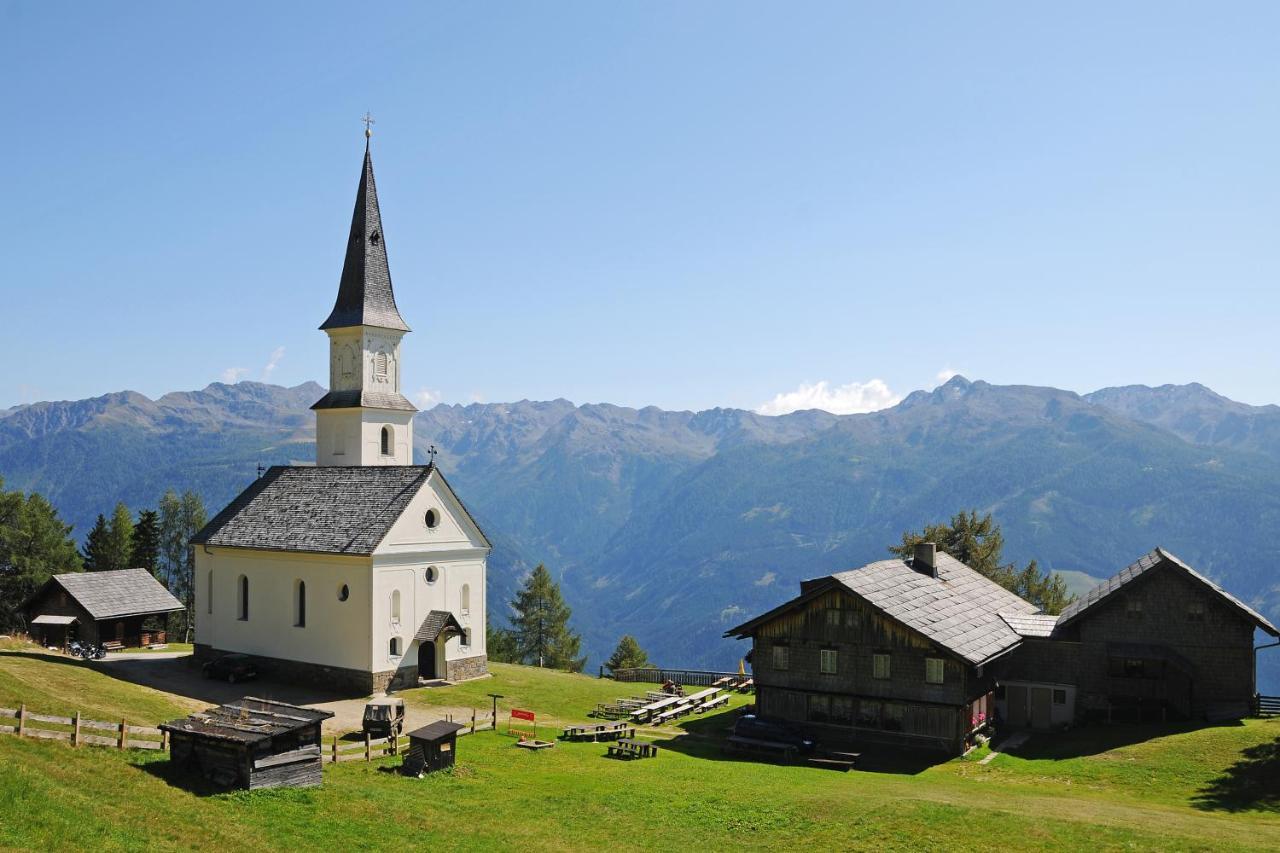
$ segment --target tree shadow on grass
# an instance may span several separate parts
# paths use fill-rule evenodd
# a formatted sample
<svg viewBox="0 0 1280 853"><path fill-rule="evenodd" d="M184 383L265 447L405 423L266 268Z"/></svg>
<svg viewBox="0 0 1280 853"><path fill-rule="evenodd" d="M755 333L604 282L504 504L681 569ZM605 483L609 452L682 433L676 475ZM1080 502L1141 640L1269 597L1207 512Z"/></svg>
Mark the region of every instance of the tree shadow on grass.
<svg viewBox="0 0 1280 853"><path fill-rule="evenodd" d="M1198 792L1192 799L1192 804L1198 809L1237 812L1251 810L1274 810L1280 808L1280 736L1273 741L1252 746L1242 750L1239 760Z"/></svg>
<svg viewBox="0 0 1280 853"><path fill-rule="evenodd" d="M1090 725L1061 732L1034 733L1025 743L1007 750L1002 748L1004 742L1013 732L1003 733L992 742L992 749L1029 760L1064 760L1099 754L1161 737L1190 732L1212 727L1238 727L1244 724L1239 721L1215 722L1197 722Z"/></svg>
<svg viewBox="0 0 1280 853"><path fill-rule="evenodd" d="M725 752L724 745L739 715L731 710L702 717L691 718L687 717L679 721L679 728L672 728L668 739L654 741L658 747L706 760L806 766L805 761L786 762L761 755ZM826 749L858 754L853 768L858 771L901 775L915 775L952 758L939 751L920 750L888 745L859 743L829 744L820 740L814 757L820 757Z"/></svg>

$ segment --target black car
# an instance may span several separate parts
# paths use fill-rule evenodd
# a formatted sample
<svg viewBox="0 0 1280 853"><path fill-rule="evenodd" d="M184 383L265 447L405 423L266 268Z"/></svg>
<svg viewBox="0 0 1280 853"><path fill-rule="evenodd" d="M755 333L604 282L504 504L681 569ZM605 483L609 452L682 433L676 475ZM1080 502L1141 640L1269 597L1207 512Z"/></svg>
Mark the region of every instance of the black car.
<svg viewBox="0 0 1280 853"><path fill-rule="evenodd" d="M248 656L241 654L228 654L220 657L215 660L205 663L202 670L204 677L209 678L224 679L231 684L250 679L255 678L257 674L252 662Z"/></svg>
<svg viewBox="0 0 1280 853"><path fill-rule="evenodd" d="M815 742L799 734L784 723L761 718L748 713L737 720L733 729L733 736L790 745L801 753L810 753L814 750Z"/></svg>

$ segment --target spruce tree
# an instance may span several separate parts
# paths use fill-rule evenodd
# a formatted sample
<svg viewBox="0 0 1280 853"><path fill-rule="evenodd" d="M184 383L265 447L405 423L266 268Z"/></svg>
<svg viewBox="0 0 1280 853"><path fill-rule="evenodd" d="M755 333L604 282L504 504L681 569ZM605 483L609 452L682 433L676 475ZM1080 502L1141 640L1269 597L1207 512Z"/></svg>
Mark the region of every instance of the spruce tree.
<svg viewBox="0 0 1280 853"><path fill-rule="evenodd" d="M497 628L491 625L486 625L486 649L488 660L505 663L521 663L514 632L509 629Z"/></svg>
<svg viewBox="0 0 1280 853"><path fill-rule="evenodd" d="M131 566L147 569L153 576L157 576L159 564L160 540L159 515L155 510L141 510L133 532Z"/></svg>
<svg viewBox="0 0 1280 853"><path fill-rule="evenodd" d="M620 669L647 668L652 667L647 654L632 635L624 635L619 642L615 650L605 665L612 673Z"/></svg>
<svg viewBox="0 0 1280 853"><path fill-rule="evenodd" d="M84 571L103 571L109 567L108 544L109 531L104 515L98 514L95 524L88 534L81 552Z"/></svg>
<svg viewBox="0 0 1280 853"><path fill-rule="evenodd" d="M522 661L541 666L578 672L585 666L586 656L580 657L581 638L568 627L571 611L564 601L559 588L543 564L539 564L526 580L512 603L514 613L513 628L518 656Z"/></svg>
<svg viewBox="0 0 1280 853"><path fill-rule="evenodd" d="M8 492L3 490L3 479L0 477L0 631L22 630L26 626L20 606L53 575L81 570L81 560L71 533L72 527L62 522L56 511L43 496L33 493L26 495L18 491Z"/></svg>
<svg viewBox="0 0 1280 853"><path fill-rule="evenodd" d="M132 557L134 527L132 514L124 502L117 502L108 526L104 544L105 569L116 570L129 568Z"/></svg>

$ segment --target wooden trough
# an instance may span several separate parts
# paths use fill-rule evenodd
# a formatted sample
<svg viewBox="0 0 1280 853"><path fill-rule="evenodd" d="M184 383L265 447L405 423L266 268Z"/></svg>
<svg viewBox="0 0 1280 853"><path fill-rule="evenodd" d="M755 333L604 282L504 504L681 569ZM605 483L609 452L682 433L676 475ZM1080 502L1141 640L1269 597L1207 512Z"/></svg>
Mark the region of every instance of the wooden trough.
<svg viewBox="0 0 1280 853"><path fill-rule="evenodd" d="M322 781L321 722L335 715L331 712L251 697L244 698L160 725L160 729L168 733L172 762L202 775L217 786L232 789L259 789L283 786L296 787L319 786Z"/></svg>

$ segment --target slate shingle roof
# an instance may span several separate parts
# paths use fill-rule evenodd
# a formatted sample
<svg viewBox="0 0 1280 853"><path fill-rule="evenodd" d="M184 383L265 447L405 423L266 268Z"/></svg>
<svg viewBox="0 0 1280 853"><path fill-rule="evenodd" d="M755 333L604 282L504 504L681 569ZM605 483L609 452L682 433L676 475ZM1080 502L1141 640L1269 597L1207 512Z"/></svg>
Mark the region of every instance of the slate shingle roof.
<svg viewBox="0 0 1280 853"><path fill-rule="evenodd" d="M1280 631L1260 614L1169 552L1158 547L1110 578L1097 585L1062 611L1056 624L1061 628L1075 621L1113 594L1157 567L1168 567L1182 572L1188 577L1204 585L1247 616L1261 629L1274 636L1280 636Z"/></svg>
<svg viewBox="0 0 1280 853"><path fill-rule="evenodd" d="M160 724L158 728L171 732L191 733L215 739L251 744L302 729L333 717L335 712L305 707L254 697L245 697L240 700L204 710L185 717Z"/></svg>
<svg viewBox="0 0 1280 853"><path fill-rule="evenodd" d="M358 407L396 410L416 412L417 408L401 394L393 392L349 390L345 391L330 391L310 408L314 410Z"/></svg>
<svg viewBox="0 0 1280 853"><path fill-rule="evenodd" d="M453 614L447 611L431 610L416 631L414 639L419 642L433 642L447 629L459 635L463 634L464 630Z"/></svg>
<svg viewBox="0 0 1280 853"><path fill-rule="evenodd" d="M193 544L370 556L411 500L435 470L433 466L310 467L273 466L221 511L191 540Z"/></svg>
<svg viewBox="0 0 1280 853"><path fill-rule="evenodd" d="M404 331L409 331L396 306L388 264L370 152L367 146L364 160L336 302L330 315L319 328L325 329L367 325Z"/></svg>
<svg viewBox="0 0 1280 853"><path fill-rule="evenodd" d="M945 553L937 552L938 578L916 571L904 561L896 559L881 561L831 576L838 582L889 616L972 664L979 664L1010 649L1021 641L1021 636L1001 617L1002 613L1029 615L1037 613L1037 608Z"/></svg>
<svg viewBox="0 0 1280 853"><path fill-rule="evenodd" d="M96 620L127 617L155 613L167 613L182 610L184 606L162 586L145 568L112 571L67 573L56 575L51 579L61 586Z"/></svg>
<svg viewBox="0 0 1280 853"><path fill-rule="evenodd" d="M1013 630L1023 637L1047 638L1051 636L1057 621L1058 616L1043 614L1015 614L1001 612L1001 617Z"/></svg>

